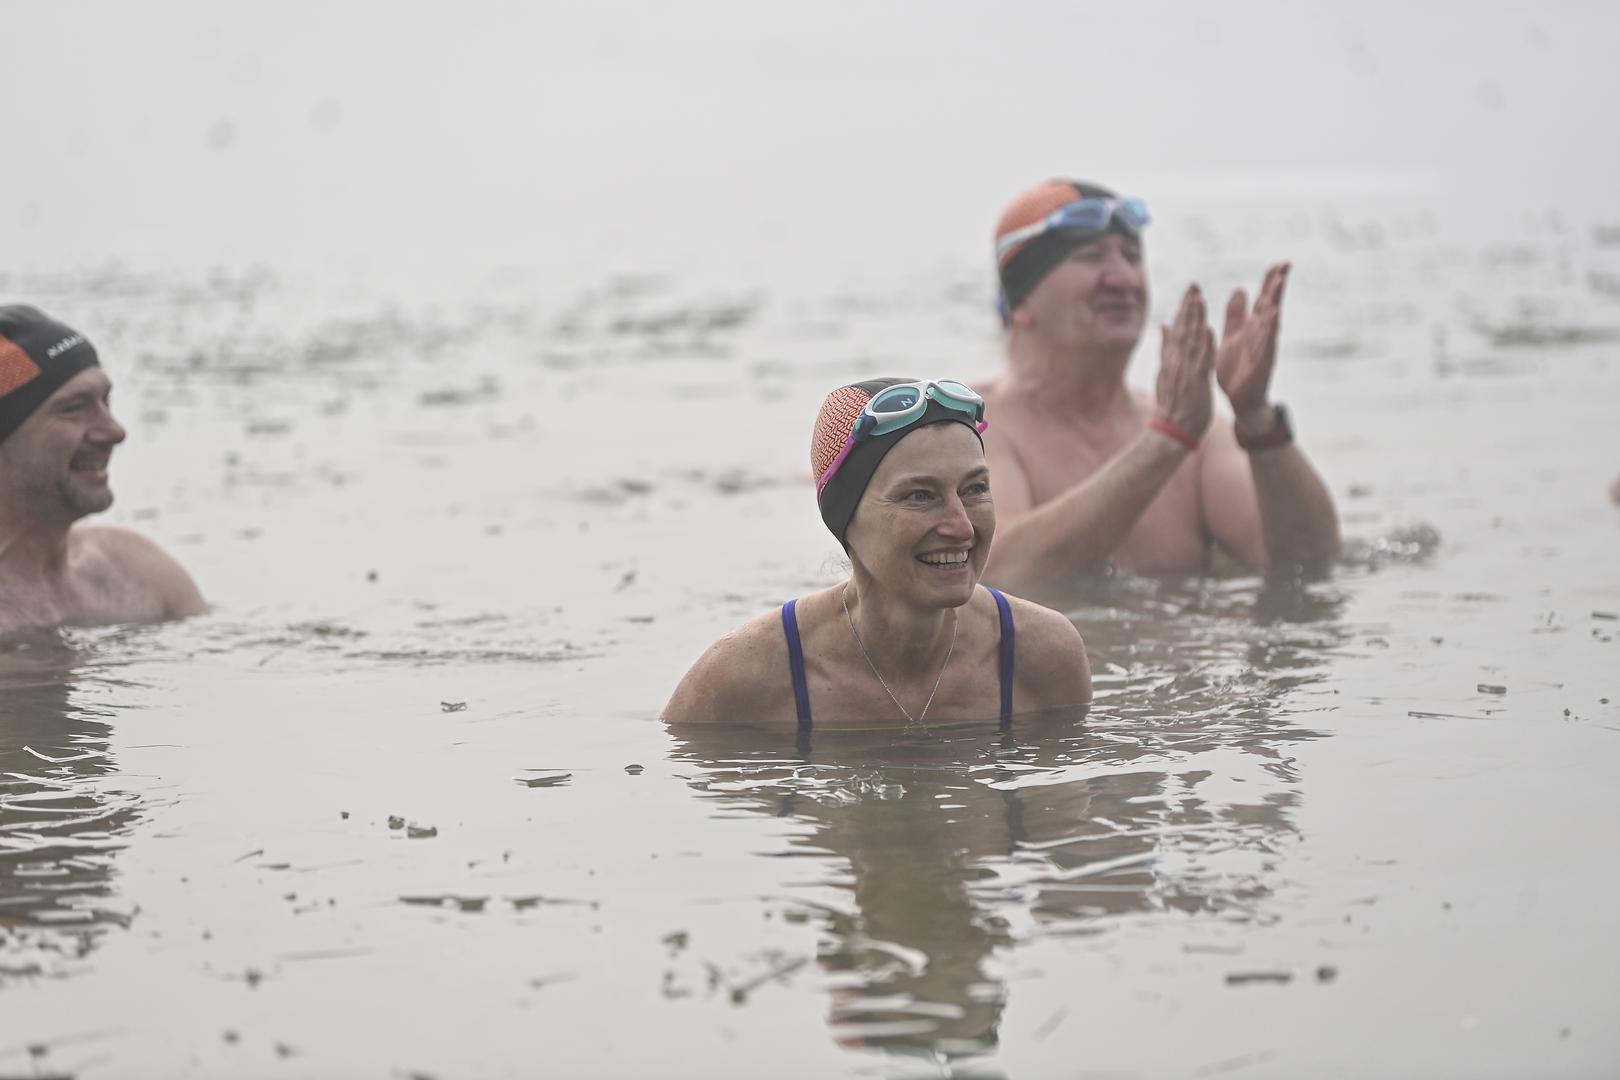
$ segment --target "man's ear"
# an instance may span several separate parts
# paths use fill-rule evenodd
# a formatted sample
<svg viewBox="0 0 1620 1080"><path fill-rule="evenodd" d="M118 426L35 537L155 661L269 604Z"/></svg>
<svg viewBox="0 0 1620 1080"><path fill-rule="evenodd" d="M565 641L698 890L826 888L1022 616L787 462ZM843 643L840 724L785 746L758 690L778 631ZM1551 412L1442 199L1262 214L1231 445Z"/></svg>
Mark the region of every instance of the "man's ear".
<svg viewBox="0 0 1620 1080"><path fill-rule="evenodd" d="M1004 310L1003 321L1004 328L1011 330L1015 326L1027 330L1033 325L1034 317L1027 304L1022 304L1008 312Z"/></svg>

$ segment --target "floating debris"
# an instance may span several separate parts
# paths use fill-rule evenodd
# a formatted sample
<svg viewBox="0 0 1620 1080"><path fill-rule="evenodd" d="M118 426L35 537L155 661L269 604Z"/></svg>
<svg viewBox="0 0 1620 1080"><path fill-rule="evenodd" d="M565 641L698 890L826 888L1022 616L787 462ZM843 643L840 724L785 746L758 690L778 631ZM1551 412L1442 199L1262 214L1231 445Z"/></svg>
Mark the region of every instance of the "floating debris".
<svg viewBox="0 0 1620 1080"><path fill-rule="evenodd" d="M1498 684L1479 683L1476 688L1478 692L1496 695L1504 695L1507 691L1507 686Z"/></svg>
<svg viewBox="0 0 1620 1080"><path fill-rule="evenodd" d="M1227 974L1225 980L1228 985L1240 985L1261 984L1284 985L1292 982L1294 975L1290 972L1245 972Z"/></svg>
<svg viewBox="0 0 1620 1080"><path fill-rule="evenodd" d="M453 894L438 894L434 895L399 896L400 902L410 906L417 906L450 908L464 912L479 913L484 911L489 900L488 896L461 896Z"/></svg>
<svg viewBox="0 0 1620 1080"><path fill-rule="evenodd" d="M464 701L454 702L440 701L441 712L450 713L460 712L466 710L468 706L468 702Z"/></svg>
<svg viewBox="0 0 1620 1080"><path fill-rule="evenodd" d="M432 838L438 836L438 829L433 826L418 826L413 824L407 827L406 834L408 838Z"/></svg>
<svg viewBox="0 0 1620 1080"><path fill-rule="evenodd" d="M571 781L573 774L569 772L561 772L534 770L543 774L529 777L523 776L514 777L515 782L530 788L543 788L565 786Z"/></svg>
<svg viewBox="0 0 1620 1080"><path fill-rule="evenodd" d="M627 774L634 775L640 775L644 770L644 766L637 764L630 764L625 766L624 770Z"/></svg>

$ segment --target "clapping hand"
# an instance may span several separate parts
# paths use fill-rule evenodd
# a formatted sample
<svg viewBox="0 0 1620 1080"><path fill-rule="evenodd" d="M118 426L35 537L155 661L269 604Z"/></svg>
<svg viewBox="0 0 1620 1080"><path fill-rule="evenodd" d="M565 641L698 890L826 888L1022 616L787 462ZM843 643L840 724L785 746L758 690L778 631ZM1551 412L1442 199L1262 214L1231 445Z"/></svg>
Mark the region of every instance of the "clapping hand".
<svg viewBox="0 0 1620 1080"><path fill-rule="evenodd" d="M1210 375L1216 352L1213 332L1208 323L1206 306L1199 287L1195 284L1188 287L1172 324L1162 327L1161 364L1156 385L1156 403L1159 416L1195 440L1200 438L1209 425L1212 414L1212 391Z"/></svg>
<svg viewBox="0 0 1620 1080"><path fill-rule="evenodd" d="M1267 271L1252 311L1248 310L1246 293L1241 289L1235 290L1227 305L1224 331L1214 361L1217 382L1229 400L1238 423L1247 430L1267 430L1271 425L1269 410L1269 386L1275 364L1282 302L1290 266L1285 262L1272 265Z"/></svg>

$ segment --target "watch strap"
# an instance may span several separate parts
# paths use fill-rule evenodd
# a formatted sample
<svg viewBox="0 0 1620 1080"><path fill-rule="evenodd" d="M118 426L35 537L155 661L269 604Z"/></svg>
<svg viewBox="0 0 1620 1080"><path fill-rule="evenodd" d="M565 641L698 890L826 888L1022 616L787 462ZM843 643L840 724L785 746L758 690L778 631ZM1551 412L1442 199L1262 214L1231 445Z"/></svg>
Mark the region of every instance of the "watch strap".
<svg viewBox="0 0 1620 1080"><path fill-rule="evenodd" d="M1278 403L1273 405L1273 424L1271 430L1257 435L1246 434L1234 421L1234 430L1238 444L1245 451L1253 453L1291 444L1294 440L1294 434L1289 415L1285 406Z"/></svg>

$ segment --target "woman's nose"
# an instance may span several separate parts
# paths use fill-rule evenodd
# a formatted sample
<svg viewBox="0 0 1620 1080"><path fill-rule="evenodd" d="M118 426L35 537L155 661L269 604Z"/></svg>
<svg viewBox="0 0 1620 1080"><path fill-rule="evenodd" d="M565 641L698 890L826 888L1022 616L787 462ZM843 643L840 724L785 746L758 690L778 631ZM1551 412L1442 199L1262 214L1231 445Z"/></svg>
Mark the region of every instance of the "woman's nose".
<svg viewBox="0 0 1620 1080"><path fill-rule="evenodd" d="M946 501L945 514L938 530L943 536L954 539L971 539L974 532L973 526L961 498L953 494Z"/></svg>

